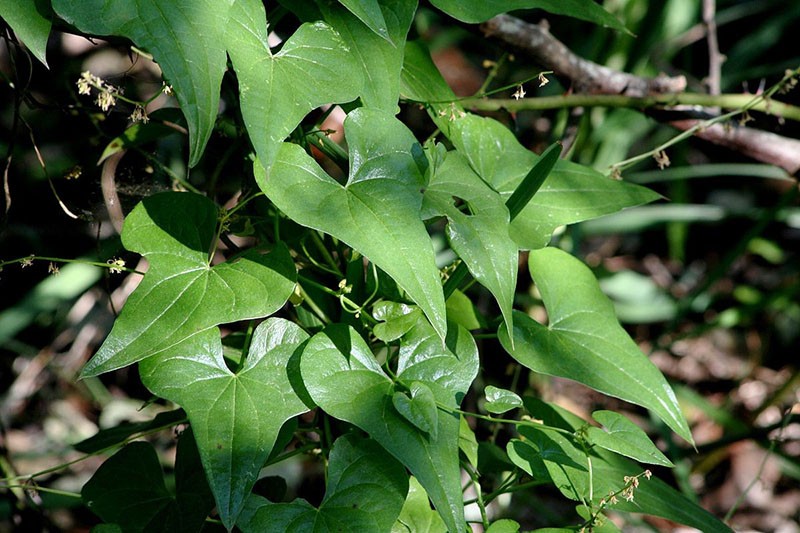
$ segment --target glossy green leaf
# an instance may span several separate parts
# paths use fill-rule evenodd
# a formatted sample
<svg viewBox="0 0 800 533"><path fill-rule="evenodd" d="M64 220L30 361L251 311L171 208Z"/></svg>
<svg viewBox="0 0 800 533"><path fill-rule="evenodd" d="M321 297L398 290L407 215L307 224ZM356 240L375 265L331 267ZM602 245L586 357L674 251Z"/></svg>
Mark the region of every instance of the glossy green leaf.
<svg viewBox="0 0 800 533"><path fill-rule="evenodd" d="M446 235L453 249L465 263L473 277L490 291L498 302L509 332L512 326L512 309L518 269L518 252L516 244L509 234L509 212L502 197L493 190L471 170L465 158L458 153L450 152L433 174L424 195L422 217L426 219L445 215L447 219Z"/></svg>
<svg viewBox="0 0 800 533"><path fill-rule="evenodd" d="M514 312L514 346L502 327L499 332L500 340L508 352L522 364L534 371L575 380L604 393L648 408L684 439L693 443L690 431L673 391L659 370L641 351L616 320L612 304L600 290L596 280L588 267L567 253L553 247L530 252L529 269L543 299L549 318L549 326L544 326L523 313Z"/></svg>
<svg viewBox="0 0 800 533"><path fill-rule="evenodd" d="M338 1L367 26L376 34L390 42L389 31L380 4L378 0L340 0Z"/></svg>
<svg viewBox="0 0 800 533"><path fill-rule="evenodd" d="M47 43L51 27L49 2L41 0L0 0L0 16L13 30L21 42L25 44L33 55L43 64L47 67L46 53Z"/></svg>
<svg viewBox="0 0 800 533"><path fill-rule="evenodd" d="M512 391L495 387L490 385L485 388L486 403L484 407L488 413L500 414L519 407L523 405L522 399L517 394Z"/></svg>
<svg viewBox="0 0 800 533"><path fill-rule="evenodd" d="M589 427L586 434L591 443L600 447L620 454L640 462L670 467L675 465L655 446L644 431L624 416L613 411L602 410L593 412L591 417L604 426L605 430L595 427Z"/></svg>
<svg viewBox="0 0 800 533"><path fill-rule="evenodd" d="M458 458L459 419L457 415L439 410L437 417L437 429L435 436L418 428L395 409L392 400L395 390L408 390L413 382L424 383L432 392L438 404L454 407L458 406L478 371L477 348L468 332L454 325L450 327L445 348L437 334L425 320L421 321L401 339L397 371L397 385L385 374L362 338L352 329L334 325L313 337L304 351L301 360L301 373L312 399L331 416L356 424L411 470L425 488L450 531L460 530L464 521Z"/></svg>
<svg viewBox="0 0 800 533"><path fill-rule="evenodd" d="M324 104L350 101L358 96L363 84L362 67L340 36L327 25L321 22L302 25L283 45L279 53L272 55L268 44L265 8L260 0L239 0L232 6L226 39L227 47L236 72L239 85L243 119L254 147L262 165L269 167L277 153L281 143L310 111Z"/></svg>
<svg viewBox="0 0 800 533"><path fill-rule="evenodd" d="M221 82L229 53L238 77L243 118L259 157L268 166L280 143L309 111L325 103L350 101L356 97L362 85L361 71L336 33L323 23L301 26L278 54L272 54L267 43L267 23L263 4L257 0L172 0L166 3L155 0L53 0L53 6L60 16L83 31L94 34L124 36L151 53L172 85L188 124L190 143L190 166L197 164L211 134L218 112ZM346 77L339 75L344 70L350 74Z"/></svg>
<svg viewBox="0 0 800 533"><path fill-rule="evenodd" d="M572 17L619 30L625 30L624 25L615 17L593 0L434 0L430 0L433 5L455 18L464 22L473 23L483 22L501 13L505 13L509 11L525 9L541 9L553 14Z"/></svg>
<svg viewBox="0 0 800 533"><path fill-rule="evenodd" d="M346 185L342 186L322 170L316 162L297 145L284 143L273 167L266 173L256 165L256 181L273 203L295 222L330 234L351 246L391 276L422 309L442 339L446 334L446 318L444 298L431 240L419 216L422 200L423 177L411 151L418 145L412 133L400 122L388 113L360 108L350 113L345 122L350 155L350 174Z"/></svg>
<svg viewBox="0 0 800 533"><path fill-rule="evenodd" d="M184 532L199 531L213 506L214 501L205 479L191 430L183 433L178 443L175 464L176 497L167 490L159 459L152 445L145 442L135 442L128 445L104 462L82 489L81 496L88 508L108 523L117 524L121 531Z"/></svg>
<svg viewBox="0 0 800 533"><path fill-rule="evenodd" d="M398 413L415 426L422 431L429 434L435 440L438 432L438 410L434 396L431 390L423 383L417 382L413 382L410 387L410 396L400 391L395 391L392 397L392 403Z"/></svg>
<svg viewBox="0 0 800 533"><path fill-rule="evenodd" d="M236 525L243 533L273 531L300 531L314 533L349 531L369 533L383 533L391 528L401 511L408 491L408 477L402 465L386 454L385 450L373 440L361 438L354 435L346 435L336 440L330 453L326 492L318 510L303 499L288 503L272 503L262 497L253 495L248 500L245 509Z"/></svg>
<svg viewBox="0 0 800 533"><path fill-rule="evenodd" d="M336 70L340 80L348 77L353 72L365 73L365 78L360 97L364 106L396 113L400 88L400 74L402 69L405 40L417 7L417 0L382 0L362 1L349 0L348 4L369 5L373 20L379 16L385 24L385 35L375 32L373 27L357 14L325 1L318 2L325 20L339 33L351 52L351 60L357 63L351 70ZM340 76L341 72L347 72L348 76Z"/></svg>
<svg viewBox="0 0 800 533"><path fill-rule="evenodd" d="M438 513L431 508L427 494L422 486L413 475L410 479L408 495L399 516L391 529L391 533L447 533L447 528Z"/></svg>
<svg viewBox="0 0 800 533"><path fill-rule="evenodd" d="M218 212L213 202L202 196L190 193L165 192L146 198L126 218L122 234L123 243L127 249L140 253L150 260L150 269L128 300L105 342L83 369L82 376L87 377L120 368L162 352L194 334L223 323L266 316L276 311L287 301L295 287L296 271L286 246L278 244L268 256L253 249L236 258L214 266L210 265L209 254L216 232Z"/></svg>
<svg viewBox="0 0 800 533"><path fill-rule="evenodd" d="M289 418L307 411L307 407L294 391L289 373L289 361L295 350L309 338L296 324L277 318L271 318L260 324L254 331L248 355L241 369L234 373L225 364L218 328L207 329L160 355L148 358L140 363L140 373L143 383L155 394L181 405L186 411L193 428L208 479L215 496L220 517L227 527L232 527L275 442L281 427Z"/></svg>
<svg viewBox="0 0 800 533"><path fill-rule="evenodd" d="M646 188L606 177L589 167L566 161L559 161L542 186L518 216L512 221L510 233L521 249L541 248L549 243L553 230L557 227L613 213L625 208L653 201L659 198L658 194ZM509 129L492 118L467 115L454 121L450 128L450 139L459 151L468 159L473 170L504 197L509 197L539 159L537 155L524 148Z"/></svg>
<svg viewBox="0 0 800 533"><path fill-rule="evenodd" d="M419 307L395 302L383 301L375 305L373 311L373 317L380 322L374 326L373 331L374 335L385 342L390 342L398 339L408 332L419 320L421 313Z"/></svg>

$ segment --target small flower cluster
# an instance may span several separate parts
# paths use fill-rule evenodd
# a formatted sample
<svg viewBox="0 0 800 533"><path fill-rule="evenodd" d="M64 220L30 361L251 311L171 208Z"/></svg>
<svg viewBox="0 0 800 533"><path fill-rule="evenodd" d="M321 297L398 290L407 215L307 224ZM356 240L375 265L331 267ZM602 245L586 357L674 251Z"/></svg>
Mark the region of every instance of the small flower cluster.
<svg viewBox="0 0 800 533"><path fill-rule="evenodd" d="M466 113L456 107L455 103L451 103L448 110L443 109L438 112L439 116L448 116L448 121L452 122L467 115Z"/></svg>
<svg viewBox="0 0 800 533"><path fill-rule="evenodd" d="M99 77L94 75L89 71L83 71L77 83L79 95L90 95L92 86L98 91L95 102L105 113L116 104L117 98L121 93L120 89L106 82Z"/></svg>
<svg viewBox="0 0 800 533"><path fill-rule="evenodd" d="M625 485L622 489L616 492L612 492L606 497L601 500L600 504L601 508L607 505L611 505L619 503L618 496L620 496L629 502L634 501L635 491L639 486L640 479L643 475L648 481L652 477L652 473L649 469L635 476L624 476L623 480Z"/></svg>
<svg viewBox="0 0 800 533"><path fill-rule="evenodd" d="M117 274L121 273L124 268L126 264L124 260L120 258L113 258L106 261L110 265L109 270L111 274Z"/></svg>
<svg viewBox="0 0 800 533"><path fill-rule="evenodd" d="M122 97L122 90L99 77L94 75L89 71L84 71L76 83L78 89L78 93L82 95L90 95L92 87L97 90L97 94L95 98L95 103L102 111L106 112L116 105L117 101ZM135 107L129 118L133 123L140 122L147 123L149 118L143 105L123 98L122 99L128 102L134 103ZM163 90L165 94L170 87L165 85Z"/></svg>

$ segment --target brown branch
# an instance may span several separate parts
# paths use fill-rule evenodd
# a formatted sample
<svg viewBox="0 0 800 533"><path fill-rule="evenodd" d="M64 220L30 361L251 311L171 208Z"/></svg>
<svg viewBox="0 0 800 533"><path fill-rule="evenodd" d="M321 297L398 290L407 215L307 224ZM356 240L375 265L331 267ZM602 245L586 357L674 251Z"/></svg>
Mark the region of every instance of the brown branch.
<svg viewBox="0 0 800 533"><path fill-rule="evenodd" d="M685 76L670 77L662 74L654 78L646 78L614 70L579 57L549 33L546 23L534 25L508 15L498 15L480 26L486 36L496 39L526 54L546 69L552 70L557 76L567 78L577 93L621 95L641 98L666 93L682 93L686 87ZM695 135L715 144L724 146L760 161L778 166L793 174L800 172L800 141L780 136L776 134L741 126L736 127L729 124L715 124L698 130ZM696 118L673 118L661 120L683 132L701 123ZM706 6L713 6L712 2L706 2ZM713 106L705 109L713 112ZM716 66L712 65L712 74Z"/></svg>
<svg viewBox="0 0 800 533"><path fill-rule="evenodd" d="M550 34L546 24L534 25L508 15L499 15L482 24L481 28L486 36L496 38L528 55L547 69L554 71L556 75L568 78L573 84L576 92L595 94L620 94L628 96L641 97L653 94L682 92L686 87L686 80L684 76L670 77L662 74L654 78L645 78L614 70L582 58L576 55L557 39Z"/></svg>
<svg viewBox="0 0 800 533"><path fill-rule="evenodd" d="M800 141L761 130L728 124L715 124L709 127L702 128L694 135L715 144L723 146L759 161L779 166L794 176L800 171ZM683 131L690 129L698 125L701 121L688 119L668 122L671 126Z"/></svg>

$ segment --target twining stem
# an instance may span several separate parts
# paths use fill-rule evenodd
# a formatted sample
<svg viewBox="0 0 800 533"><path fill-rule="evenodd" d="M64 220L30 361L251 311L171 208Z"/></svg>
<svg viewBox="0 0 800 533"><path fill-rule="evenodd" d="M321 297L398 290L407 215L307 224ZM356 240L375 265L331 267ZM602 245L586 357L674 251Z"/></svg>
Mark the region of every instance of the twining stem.
<svg viewBox="0 0 800 533"><path fill-rule="evenodd" d="M481 97L472 97L461 99L460 103L473 110L488 111L506 110L512 112L527 110L536 110L584 107L598 107L644 109L656 107L685 105L690 106L717 107L733 110L744 108L769 114L786 119L800 121L800 107L770 99L763 99L749 106L756 95L749 94L725 94L715 95L700 93L676 93L674 94L657 94L641 97L621 95L589 94L569 94L553 96L529 97L518 99L488 99Z"/></svg>

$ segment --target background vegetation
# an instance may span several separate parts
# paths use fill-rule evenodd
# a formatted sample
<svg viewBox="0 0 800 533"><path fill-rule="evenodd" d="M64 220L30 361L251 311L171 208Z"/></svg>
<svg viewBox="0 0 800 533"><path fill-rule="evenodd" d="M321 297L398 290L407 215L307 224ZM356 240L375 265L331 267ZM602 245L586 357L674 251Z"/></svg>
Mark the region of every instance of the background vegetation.
<svg viewBox="0 0 800 533"><path fill-rule="evenodd" d="M626 413L645 427L676 466L654 472L737 530L800 531L800 425L797 420L800 331L800 207L793 170L779 160L757 161L734 149L694 137L657 151L679 132L667 123L715 110L713 103L679 108L591 105L532 109L537 98L575 92L581 81L546 73L547 84L539 86L538 74L552 70L470 23L457 23L423 1L415 16L409 34L426 42L440 71L459 97L492 91L491 99L512 99L524 80L520 110L483 111L509 126L528 149L540 153L555 140L564 140L565 157L603 172L633 156L658 152L620 170L625 181L644 184L668 199L559 229L553 241L591 266L629 333L671 381L693 431L696 452L640 410L569 381L532 373L499 355L503 348L491 338L484 344L481 373L461 408L483 413L483 387L495 384L539 397L585 417L598 408ZM181 125L174 98L164 93L159 67L123 40L88 39L57 19L47 47L47 68L34 58L5 26L0 52L0 112L5 193L0 241L0 313L1 468L6 479L16 478L24 487L0 489L0 529L79 530L99 522L76 495L107 456L84 456L71 445L122 422L149 421L169 406L153 401L133 367L78 381L81 368L98 349L139 276L89 264L120 260L135 270L140 257L122 248L115 225L120 222L102 188L101 153L128 128L135 105L121 99L104 111L95 101L98 91L79 96L77 82L85 70L118 88L132 101L148 101L152 119ZM609 0L603 5L631 31L627 33L536 10L513 13L530 23L546 18L550 32L580 57L638 76L685 75L692 93L756 94L774 86L800 64L792 30L800 21L800 4L776 0L719 0L708 18L709 1ZM238 194L253 191L249 141L243 130L236 81L230 73L223 78L221 110L203 158L190 171L188 145L181 126L163 126L126 153L113 173L120 211L126 215L141 198L175 188L201 191L220 205L232 206ZM576 523L575 506L547 487L495 501L495 514L516 519L525 529ZM294 462L279 474L289 482L289 492L320 501L325 491L321 464L312 458ZM800 137L799 121L753 110L744 116L748 126L794 140ZM422 142L435 128L415 102L401 102L399 117ZM523 266L514 302L532 316L542 318L544 309ZM298 25L294 13L268 3L273 36L288 37ZM507 428L474 420L479 441L508 441ZM175 454L175 431L165 430L148 436L165 459ZM476 285L467 291L478 309L496 314L490 294ZM629 528L670 529L666 522L627 517ZM440 266L452 261L440 226ZM341 131L341 118L335 112L319 128ZM247 331L248 323L229 325L231 339ZM797 90L774 99L798 105ZM309 126L322 119L322 110L306 119ZM11 12L8 2L0 2L0 16ZM313 153L332 155L330 145ZM717 42L709 41L709 20ZM36 260L10 262L35 254Z"/></svg>

